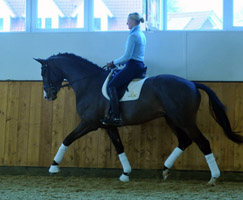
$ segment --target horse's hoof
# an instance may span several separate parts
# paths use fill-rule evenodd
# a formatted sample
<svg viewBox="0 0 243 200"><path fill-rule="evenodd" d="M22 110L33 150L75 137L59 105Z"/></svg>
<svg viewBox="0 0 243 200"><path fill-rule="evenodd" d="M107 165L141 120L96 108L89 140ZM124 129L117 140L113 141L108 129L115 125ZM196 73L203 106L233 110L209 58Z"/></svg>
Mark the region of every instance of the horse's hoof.
<svg viewBox="0 0 243 200"><path fill-rule="evenodd" d="M60 172L60 167L57 165L51 165L49 169L49 173L52 175Z"/></svg>
<svg viewBox="0 0 243 200"><path fill-rule="evenodd" d="M124 174L122 174L119 179L120 181L125 182L129 182L129 176Z"/></svg>
<svg viewBox="0 0 243 200"><path fill-rule="evenodd" d="M169 169L165 169L164 171L163 169L163 178L165 181L168 177L170 172L169 173Z"/></svg>
<svg viewBox="0 0 243 200"><path fill-rule="evenodd" d="M217 178L211 177L210 181L206 184L209 186L216 186L216 182Z"/></svg>

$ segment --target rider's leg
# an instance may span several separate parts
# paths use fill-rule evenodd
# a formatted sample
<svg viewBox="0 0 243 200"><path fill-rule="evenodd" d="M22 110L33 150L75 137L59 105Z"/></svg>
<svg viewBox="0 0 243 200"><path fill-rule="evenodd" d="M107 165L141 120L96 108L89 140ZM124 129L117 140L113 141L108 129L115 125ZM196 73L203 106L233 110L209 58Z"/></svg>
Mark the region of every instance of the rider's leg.
<svg viewBox="0 0 243 200"><path fill-rule="evenodd" d="M130 60L122 70L109 82L108 87L108 94L110 97L110 110L111 108L110 116L106 117L105 118L102 122L104 125L111 126L118 126L121 124L119 106L119 101L117 92L117 88L119 88L128 83L138 74L141 74L141 70L142 72L144 68L144 66L142 62L135 62L134 64L134 60Z"/></svg>
<svg viewBox="0 0 243 200"><path fill-rule="evenodd" d="M112 88L108 88L108 94L110 98L110 103L112 114L113 117L116 118L120 118L119 100L118 98L117 89L114 87L110 87Z"/></svg>
<svg viewBox="0 0 243 200"><path fill-rule="evenodd" d="M110 98L110 116L106 117L102 122L104 125L111 126L119 126L120 124L120 116L119 101L117 91L115 87L111 87L109 88L108 89L108 94Z"/></svg>

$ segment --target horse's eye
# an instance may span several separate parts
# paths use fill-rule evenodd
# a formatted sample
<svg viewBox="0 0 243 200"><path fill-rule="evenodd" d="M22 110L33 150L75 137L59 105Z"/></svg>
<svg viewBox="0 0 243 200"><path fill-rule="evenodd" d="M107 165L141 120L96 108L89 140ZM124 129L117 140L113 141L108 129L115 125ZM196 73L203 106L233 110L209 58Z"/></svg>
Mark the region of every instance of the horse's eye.
<svg viewBox="0 0 243 200"><path fill-rule="evenodd" d="M45 69L47 68L42 67L41 74L43 77L45 75L47 70Z"/></svg>

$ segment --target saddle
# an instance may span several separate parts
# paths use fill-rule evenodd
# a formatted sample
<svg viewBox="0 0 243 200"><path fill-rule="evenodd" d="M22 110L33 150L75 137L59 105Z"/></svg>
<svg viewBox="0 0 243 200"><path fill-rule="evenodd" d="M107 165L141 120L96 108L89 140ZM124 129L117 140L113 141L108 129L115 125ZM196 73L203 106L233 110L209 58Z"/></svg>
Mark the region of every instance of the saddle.
<svg viewBox="0 0 243 200"><path fill-rule="evenodd" d="M118 95L119 101L127 101L136 100L139 98L142 87L144 83L147 78L145 78L147 67L145 67L144 72L140 74L134 79L131 82L124 85L118 89ZM103 96L109 100L109 97L107 93L107 86L109 82L121 69L115 69L111 71L107 77L102 87L102 90Z"/></svg>

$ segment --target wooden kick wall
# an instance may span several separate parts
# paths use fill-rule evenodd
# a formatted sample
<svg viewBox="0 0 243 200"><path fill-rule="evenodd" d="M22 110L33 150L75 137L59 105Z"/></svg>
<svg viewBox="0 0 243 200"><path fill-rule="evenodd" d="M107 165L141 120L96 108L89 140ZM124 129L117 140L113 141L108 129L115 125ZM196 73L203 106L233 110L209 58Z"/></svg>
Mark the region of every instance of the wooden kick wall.
<svg viewBox="0 0 243 200"><path fill-rule="evenodd" d="M52 102L44 101L42 97L42 82L8 82L0 82L0 166L49 166L65 136L79 123L79 119L76 113L75 100L73 90L68 88L63 89L59 92L58 99ZM125 151L133 168L142 169L161 169L163 163L172 150L177 146L177 140L162 118L140 125L120 128L121 137L125 147ZM115 168L121 168L117 155L104 130L100 130L90 133L72 144L68 150L61 165L67 167ZM237 145L226 138L221 129L209 114L208 103L208 97L202 92L202 101L198 116L198 123L201 130L210 142L217 161L221 170L228 171L243 171L243 145ZM243 130L243 82L215 82L213 83L204 83L213 89L221 100L227 106L229 118L235 130ZM196 170L208 170L204 157L195 144L192 144L182 155L176 162L174 167L175 169Z"/></svg>

